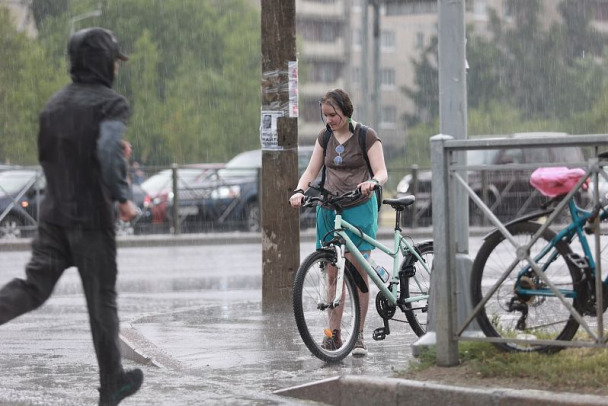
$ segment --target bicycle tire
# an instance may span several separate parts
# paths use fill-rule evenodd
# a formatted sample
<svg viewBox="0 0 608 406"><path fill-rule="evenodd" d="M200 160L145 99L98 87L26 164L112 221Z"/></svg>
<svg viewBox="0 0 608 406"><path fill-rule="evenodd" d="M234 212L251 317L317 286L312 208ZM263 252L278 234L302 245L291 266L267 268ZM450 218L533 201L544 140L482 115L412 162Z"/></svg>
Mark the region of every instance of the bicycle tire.
<svg viewBox="0 0 608 406"><path fill-rule="evenodd" d="M321 286L321 281L326 275L328 264L335 263L335 253L324 250L319 250L309 255L303 262L297 271L294 283L293 302L294 315L301 338L310 352L318 358L326 362L337 362L345 358L352 350L358 337L360 317L359 297L353 276L346 269L344 276L344 299L340 302L343 312L340 323L342 345L336 349L323 348L322 344L327 330L331 331L331 319L337 317L338 313L333 309L318 309L318 301L329 289Z"/></svg>
<svg viewBox="0 0 608 406"><path fill-rule="evenodd" d="M401 270L407 270L411 273L413 268L414 274L407 277L407 283L402 279L403 287L403 293L402 297L405 299L421 295L428 295L430 291L430 273L421 265L419 260L413 254L408 254L403 260ZM430 300L424 300L420 301L403 303L405 316L413 332L419 337L423 335L427 332L428 308ZM434 255L433 244L432 240L415 245L414 247L423 261L427 263L428 269L432 269Z"/></svg>
<svg viewBox="0 0 608 406"><path fill-rule="evenodd" d="M569 341L575 336L579 324L557 296L524 295L516 293L514 289L518 273L529 262L520 260L480 311L477 316L478 325L487 337L526 339L560 340ZM472 265L471 282L471 291L473 308L485 297L497 280L516 259L516 248L499 232L494 232L483 243ZM550 281L560 289L574 290L580 281L580 272L569 265L566 261L566 256L572 252L571 248L565 241L559 241L555 246L558 255L548 266L545 272ZM526 221L512 224L506 227L520 246L529 243L532 237L542 225L538 223ZM492 343L497 347L506 351L533 352L558 352L562 347L542 344L529 344L521 342ZM530 249L531 259L555 237L556 233L547 228ZM526 282L532 288L548 288L532 270L530 276L526 276ZM527 308L527 317L524 325L520 324L523 312L516 310L509 311L510 304ZM571 302L577 309L574 298Z"/></svg>

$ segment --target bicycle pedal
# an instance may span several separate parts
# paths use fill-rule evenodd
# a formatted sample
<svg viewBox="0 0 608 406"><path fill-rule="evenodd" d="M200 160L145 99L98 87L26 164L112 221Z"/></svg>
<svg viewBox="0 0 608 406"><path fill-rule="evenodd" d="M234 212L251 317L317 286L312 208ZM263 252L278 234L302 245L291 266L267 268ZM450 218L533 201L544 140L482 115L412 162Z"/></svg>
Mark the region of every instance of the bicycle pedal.
<svg viewBox="0 0 608 406"><path fill-rule="evenodd" d="M589 263L587 258L583 256L581 256L577 253L571 253L565 256L568 261L581 270L589 269Z"/></svg>
<svg viewBox="0 0 608 406"><path fill-rule="evenodd" d="M373 340L377 341L384 340L386 337L385 328L379 328L375 329L372 336Z"/></svg>

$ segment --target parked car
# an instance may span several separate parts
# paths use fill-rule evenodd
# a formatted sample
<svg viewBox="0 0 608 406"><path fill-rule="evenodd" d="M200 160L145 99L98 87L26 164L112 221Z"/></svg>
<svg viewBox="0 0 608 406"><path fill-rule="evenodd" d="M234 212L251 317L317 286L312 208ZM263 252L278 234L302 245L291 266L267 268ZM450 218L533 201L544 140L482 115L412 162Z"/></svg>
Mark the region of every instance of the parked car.
<svg viewBox="0 0 608 406"><path fill-rule="evenodd" d="M39 203L44 194L45 183L45 179L41 170L31 169L8 169L0 172L0 238L13 238L31 236L35 231L37 227Z"/></svg>
<svg viewBox="0 0 608 406"><path fill-rule="evenodd" d="M193 183L187 188L179 190L179 203L180 229L185 232L194 232L233 229L237 229L256 232L260 230L259 181L259 173L262 162L262 150L250 150L237 155L228 162L225 167L217 171L217 176L211 177L201 182ZM304 171L312 154L313 147L298 147L298 165L300 174ZM309 209L301 211L301 227L309 227L315 225L316 217L314 210ZM168 209L167 216L170 221L172 211Z"/></svg>
<svg viewBox="0 0 608 406"><path fill-rule="evenodd" d="M142 215L135 225L135 233L165 232L169 229L171 216L170 209L172 207L174 195L173 188L173 169L165 169L153 175L144 181L140 186L143 197L141 200L135 198L134 202L139 206L142 211ZM206 163L204 164L193 164L182 167L177 170L178 186L180 193L189 189L191 184L200 183L212 177L216 176L218 170L226 165L219 163Z"/></svg>
<svg viewBox="0 0 608 406"><path fill-rule="evenodd" d="M46 182L42 169L7 169L0 171L0 238L7 238L30 237L34 235L38 225L40 203L44 197ZM133 234L133 228L132 223L125 223L117 219L116 230L118 234ZM130 190L131 198L135 203L143 201L143 193L138 185L132 185Z"/></svg>
<svg viewBox="0 0 608 406"><path fill-rule="evenodd" d="M548 200L529 184L529 179L533 169L493 170L489 168L484 181L481 171L468 171L468 183L479 196L483 196L483 183L487 184L487 204L501 221L507 221L540 208ZM584 162L585 158L581 148L573 146L556 148L532 148L520 147L511 149L489 150L467 150L467 166L495 165L524 164L563 163L566 167L571 163L577 163ZM416 194L416 220L418 226L429 226L432 221L431 192L431 184L432 176L431 171L419 171L417 182L418 186L417 191L412 190L414 180L411 174L406 175L399 183L397 187L397 193L399 197L411 194ZM471 225L480 225L484 215L475 204L470 200L469 205L469 216ZM561 133L525 133L512 135L513 138L536 137L563 137L568 135ZM577 197L580 204L584 206L589 202L589 193L579 193ZM412 211L406 211L403 217L403 225L408 226L412 224Z"/></svg>

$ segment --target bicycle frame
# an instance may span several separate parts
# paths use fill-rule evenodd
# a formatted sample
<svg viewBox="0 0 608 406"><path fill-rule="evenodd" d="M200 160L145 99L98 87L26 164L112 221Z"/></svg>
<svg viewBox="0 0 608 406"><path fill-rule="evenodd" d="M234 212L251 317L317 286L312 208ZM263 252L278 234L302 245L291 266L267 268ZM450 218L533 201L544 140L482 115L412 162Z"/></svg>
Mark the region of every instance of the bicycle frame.
<svg viewBox="0 0 608 406"><path fill-rule="evenodd" d="M343 286L342 282L345 268L344 252L349 251L363 268L391 305L397 306L397 288L393 291L389 290L363 256L357 247L346 233L346 230L353 232L367 242L393 258L393 268L392 277L389 286L399 283L399 268L400 252L404 257L406 253L413 254L424 267L426 271L430 273L430 270L411 244L401 236L397 228L394 232L394 244L392 250L355 227L342 218L341 214L337 212L335 217L334 230L334 236L339 236L344 242L343 246L334 245L337 257L338 280L334 303L333 305L338 306L342 295ZM420 295L404 300L407 303L428 299L429 295Z"/></svg>
<svg viewBox="0 0 608 406"><path fill-rule="evenodd" d="M568 206L572 219L571 223L557 234L539 253L533 258L534 262L538 264L542 258L549 254L548 260L544 266L539 269L544 272L547 268L555 259L559 254L552 250L559 241L564 241L569 244L573 241L575 236L579 239L584 255L588 262L591 273L594 277L596 266L592 251L586 236L583 226L593 215L592 211L580 209L573 198L568 202ZM527 294L539 296L555 296L555 293L549 289L525 289L518 287L518 292L522 294ZM531 265L529 264L519 271L518 280L531 271ZM570 290L566 290L558 289L565 297L572 298L576 297L576 293ZM608 213L604 207L600 215L601 220L608 218ZM608 275L603 283L608 283Z"/></svg>

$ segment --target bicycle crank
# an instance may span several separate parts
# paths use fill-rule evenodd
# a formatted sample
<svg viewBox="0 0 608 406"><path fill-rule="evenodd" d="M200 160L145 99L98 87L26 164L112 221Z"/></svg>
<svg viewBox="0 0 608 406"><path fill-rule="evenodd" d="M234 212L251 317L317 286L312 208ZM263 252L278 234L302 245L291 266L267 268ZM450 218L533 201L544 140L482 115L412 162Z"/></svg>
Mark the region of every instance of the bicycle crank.
<svg viewBox="0 0 608 406"><path fill-rule="evenodd" d="M396 306L395 306L388 302L388 301L382 292L378 292L376 299L376 308L378 313L384 320L388 320L392 319L395 314L396 310Z"/></svg>

